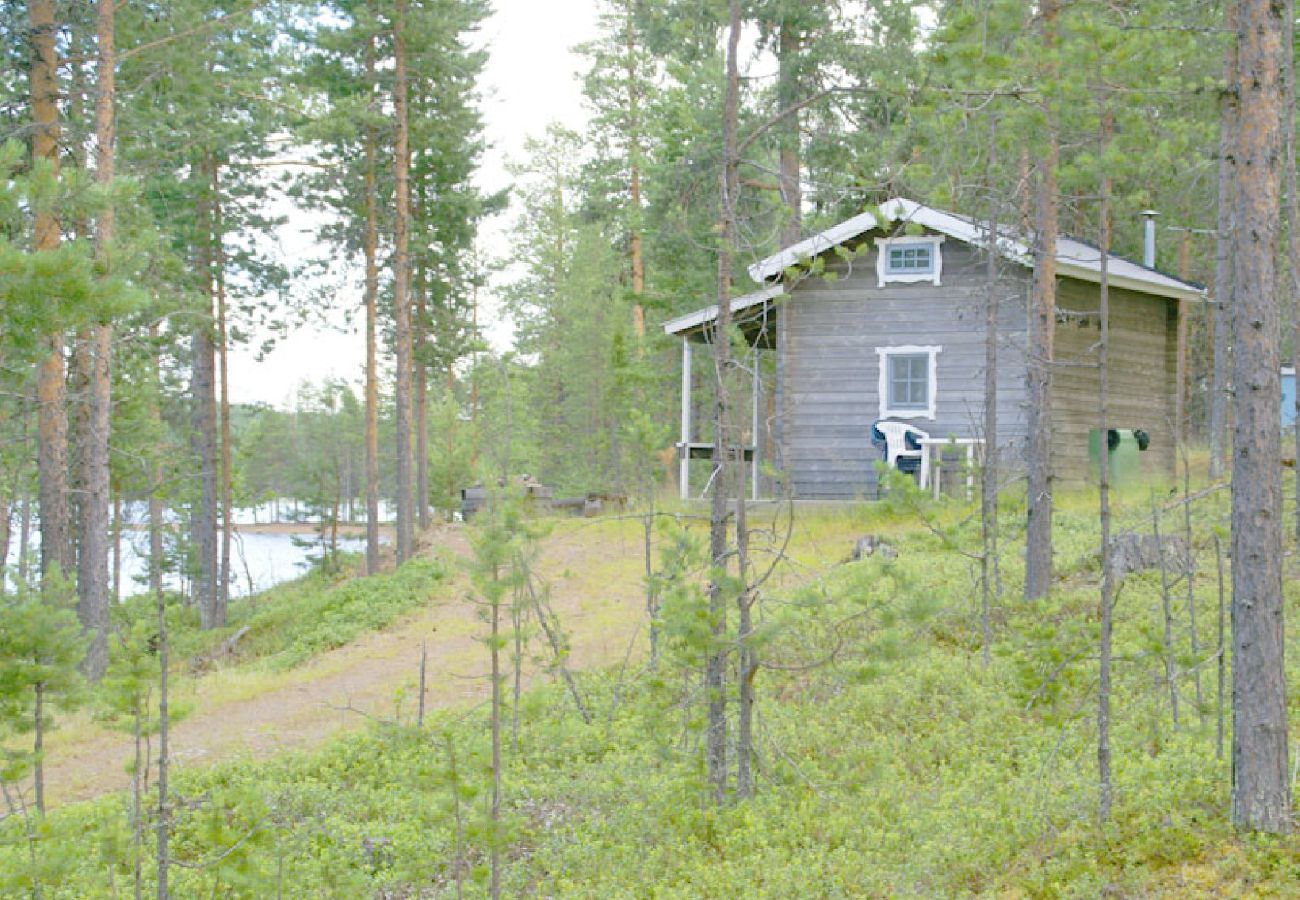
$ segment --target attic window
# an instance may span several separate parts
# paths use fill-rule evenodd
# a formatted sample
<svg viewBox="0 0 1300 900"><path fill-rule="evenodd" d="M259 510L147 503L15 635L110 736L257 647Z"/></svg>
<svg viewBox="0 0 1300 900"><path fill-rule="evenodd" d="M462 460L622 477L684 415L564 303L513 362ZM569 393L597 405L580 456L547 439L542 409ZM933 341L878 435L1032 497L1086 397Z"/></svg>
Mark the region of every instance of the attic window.
<svg viewBox="0 0 1300 900"><path fill-rule="evenodd" d="M942 267L941 245L943 238L939 236L906 236L891 238L878 238L876 242L878 246L877 265L878 283L882 286L889 283L929 283L939 286Z"/></svg>

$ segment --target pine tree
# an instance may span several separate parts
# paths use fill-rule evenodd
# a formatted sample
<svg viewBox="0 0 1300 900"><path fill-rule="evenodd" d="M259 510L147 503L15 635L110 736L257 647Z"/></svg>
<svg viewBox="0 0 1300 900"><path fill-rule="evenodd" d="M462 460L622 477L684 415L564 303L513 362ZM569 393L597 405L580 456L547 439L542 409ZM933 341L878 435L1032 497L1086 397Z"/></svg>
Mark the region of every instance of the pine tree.
<svg viewBox="0 0 1300 900"><path fill-rule="evenodd" d="M73 569L66 479L67 457L67 425L62 334L54 333L49 338L48 354L40 366L37 386L41 543L41 570L43 574L56 570L68 573ZM57 180L60 166L58 144L60 136L59 112L58 59L55 43L58 27L53 0L28 0L32 55L29 71L30 98L32 114L31 153L33 160L42 162L46 176ZM38 252L54 251L60 244L60 223L56 211L47 207L37 210L33 234L33 249Z"/></svg>
<svg viewBox="0 0 1300 900"><path fill-rule="evenodd" d="M1232 818L1244 830L1284 833L1291 829L1281 561L1280 392L1280 324L1276 254L1281 210L1278 189L1282 122L1280 67L1282 26L1280 5L1262 0L1240 0L1236 25L1239 54L1235 85L1239 106L1239 122L1233 160L1234 181L1233 406L1232 504L1233 774Z"/></svg>

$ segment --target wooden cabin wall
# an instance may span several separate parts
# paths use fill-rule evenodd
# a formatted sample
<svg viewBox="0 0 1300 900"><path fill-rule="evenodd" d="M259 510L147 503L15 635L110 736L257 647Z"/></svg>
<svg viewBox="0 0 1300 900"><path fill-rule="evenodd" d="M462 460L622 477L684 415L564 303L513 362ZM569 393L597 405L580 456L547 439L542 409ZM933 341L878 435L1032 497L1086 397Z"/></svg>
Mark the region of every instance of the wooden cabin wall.
<svg viewBox="0 0 1300 900"><path fill-rule="evenodd" d="M1141 456L1143 477L1163 478L1171 474L1177 457L1174 436L1177 336L1177 301L1120 289L1110 289L1110 332L1108 416L1111 428L1147 430L1151 438L1151 448ZM1058 285L1058 320L1055 337L1055 367L1053 377L1053 464L1057 482L1067 485L1080 485L1088 478L1088 437L1098 420L1098 380L1096 345L1100 334L1098 285L1065 278Z"/></svg>
<svg viewBox="0 0 1300 900"><path fill-rule="evenodd" d="M875 247L869 236L863 247L871 248L849 262L828 257L827 270L834 273L834 281L813 275L796 286L785 302L784 319L790 330L785 380L789 393L789 457L784 466L796 499L869 499L877 496L874 463L883 457L870 442L871 425L879 418L878 380L880 360L875 348L900 345L942 346L937 358L937 417L905 420L936 437L977 435L982 430L985 314L988 293L982 253L951 238L942 243L942 284L877 284ZM1007 263L1002 268L998 386L1000 446L1012 445L1015 458L1022 456L1025 431L1025 319L1028 271Z"/></svg>

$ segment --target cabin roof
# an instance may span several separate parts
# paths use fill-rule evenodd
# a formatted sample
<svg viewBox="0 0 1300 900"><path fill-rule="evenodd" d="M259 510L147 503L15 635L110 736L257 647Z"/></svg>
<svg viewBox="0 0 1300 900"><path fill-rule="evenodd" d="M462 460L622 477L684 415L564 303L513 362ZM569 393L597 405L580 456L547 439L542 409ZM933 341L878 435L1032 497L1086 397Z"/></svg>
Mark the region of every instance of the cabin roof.
<svg viewBox="0 0 1300 900"><path fill-rule="evenodd" d="M789 267L813 258L865 233L888 224L914 223L975 246L986 245L986 229L968 217L932 208L906 198L895 198L797 243L750 266L748 272L755 281L762 282L778 277ZM1204 298L1204 288L1112 254L1108 261L1108 280L1112 286L1170 298L1200 300ZM1100 281L1100 250L1093 245L1061 234L1057 242L1057 266L1059 275L1096 283ZM1034 267L1032 250L1023 237L1008 229L1000 229L997 245L1003 257L1030 268Z"/></svg>
<svg viewBox="0 0 1300 900"><path fill-rule="evenodd" d="M785 293L779 278L788 268L811 259L868 232L884 226L912 223L980 248L987 244L986 228L969 217L929 207L905 198L895 198L801 241L748 267L748 272L755 281L768 283L764 289L731 300L731 311L741 325L761 323L771 301ZM1106 267L1110 286L1163 297L1199 301L1206 299L1203 287L1112 254ZM1060 234L1057 241L1057 269L1060 276L1099 284L1101 273L1101 249L1084 241ZM718 314L715 304L665 322L663 328L668 335L690 335L699 340ZM999 228L997 246L1003 258L1033 269L1033 250L1021 235L1008 227Z"/></svg>

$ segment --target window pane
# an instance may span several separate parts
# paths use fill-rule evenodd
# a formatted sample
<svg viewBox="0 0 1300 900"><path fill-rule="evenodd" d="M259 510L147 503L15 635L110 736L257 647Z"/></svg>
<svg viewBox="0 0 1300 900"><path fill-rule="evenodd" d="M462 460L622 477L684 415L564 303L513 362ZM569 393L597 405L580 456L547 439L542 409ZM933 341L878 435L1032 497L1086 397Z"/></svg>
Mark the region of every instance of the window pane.
<svg viewBox="0 0 1300 900"><path fill-rule="evenodd" d="M889 355L888 388L889 393L888 406L898 409L924 409L928 407L929 393L929 357L925 354Z"/></svg>
<svg viewBox="0 0 1300 900"><path fill-rule="evenodd" d="M929 274L934 271L933 266L934 246L929 243L913 243L911 244L896 244L888 246L887 265L887 272L891 274Z"/></svg>

